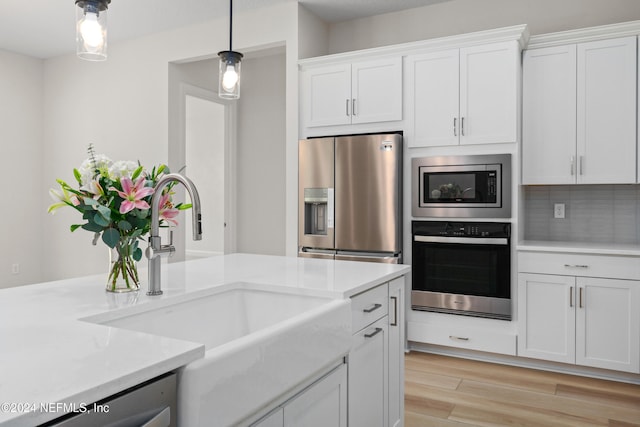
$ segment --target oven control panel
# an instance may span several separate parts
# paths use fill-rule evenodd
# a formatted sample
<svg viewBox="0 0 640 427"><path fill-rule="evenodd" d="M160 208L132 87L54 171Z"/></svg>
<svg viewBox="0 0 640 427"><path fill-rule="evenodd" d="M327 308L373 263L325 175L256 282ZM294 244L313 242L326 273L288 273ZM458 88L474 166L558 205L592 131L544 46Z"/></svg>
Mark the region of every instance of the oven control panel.
<svg viewBox="0 0 640 427"><path fill-rule="evenodd" d="M510 223L498 222L463 222L441 221L412 221L412 231L414 235L431 236L456 237L466 237L501 238L510 237Z"/></svg>

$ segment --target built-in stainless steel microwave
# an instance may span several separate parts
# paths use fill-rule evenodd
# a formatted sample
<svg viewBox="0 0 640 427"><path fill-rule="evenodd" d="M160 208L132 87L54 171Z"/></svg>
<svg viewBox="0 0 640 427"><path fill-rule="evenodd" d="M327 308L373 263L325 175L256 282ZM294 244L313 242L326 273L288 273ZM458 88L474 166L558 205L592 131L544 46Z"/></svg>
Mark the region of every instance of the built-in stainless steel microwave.
<svg viewBox="0 0 640 427"><path fill-rule="evenodd" d="M484 155L425 157L412 159L412 216L417 217L482 218L507 218L511 216L511 154L501 154L499 155Z"/></svg>

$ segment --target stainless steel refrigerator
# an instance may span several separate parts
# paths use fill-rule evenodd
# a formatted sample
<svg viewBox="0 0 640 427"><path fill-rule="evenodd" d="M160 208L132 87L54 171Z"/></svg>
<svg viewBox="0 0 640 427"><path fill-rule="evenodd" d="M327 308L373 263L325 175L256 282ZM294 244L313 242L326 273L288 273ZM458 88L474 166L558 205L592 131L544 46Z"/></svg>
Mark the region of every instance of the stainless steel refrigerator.
<svg viewBox="0 0 640 427"><path fill-rule="evenodd" d="M402 181L402 134L378 134L307 139L299 141L299 256L393 263L402 263L402 215L401 211Z"/></svg>

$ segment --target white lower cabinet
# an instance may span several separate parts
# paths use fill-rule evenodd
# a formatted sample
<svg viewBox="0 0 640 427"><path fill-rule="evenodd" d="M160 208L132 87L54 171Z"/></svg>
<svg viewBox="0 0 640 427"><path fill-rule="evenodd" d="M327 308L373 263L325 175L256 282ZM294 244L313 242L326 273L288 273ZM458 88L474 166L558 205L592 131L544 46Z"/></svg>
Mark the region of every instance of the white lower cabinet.
<svg viewBox="0 0 640 427"><path fill-rule="evenodd" d="M401 277L352 298L354 336L352 348L348 356L349 412L349 427L399 427L403 425L404 399L404 300L405 278Z"/></svg>
<svg viewBox="0 0 640 427"><path fill-rule="evenodd" d="M405 307L405 286L404 277L389 282L389 307L388 311L389 323L389 328L388 333L389 339L388 352L389 356L388 365L389 382L388 387L389 406L388 411L389 427L399 427L403 426L404 416L404 360L405 338L405 312L403 308Z"/></svg>
<svg viewBox="0 0 640 427"><path fill-rule="evenodd" d="M640 373L640 280L632 280L615 278L589 277L591 271L601 271L606 266L629 262L629 268L621 268L620 273L625 276L637 269L637 258L587 256L584 263L563 262L563 254L529 253L519 257L519 324L518 355L522 356L606 369ZM538 266L538 273L526 272L534 265ZM566 275L555 274L559 268L565 268ZM570 254L566 259L574 260L577 255ZM549 270L540 269L540 265L547 265ZM609 271L609 276L615 276L617 271Z"/></svg>
<svg viewBox="0 0 640 427"><path fill-rule="evenodd" d="M331 372L255 423L252 427L347 427L347 370L346 365L342 364Z"/></svg>
<svg viewBox="0 0 640 427"><path fill-rule="evenodd" d="M352 297L352 325L353 329L352 346L347 358L348 363L341 365L254 423L251 427L280 427L284 426L329 427L402 427L404 423L404 400L405 298L405 277L403 276Z"/></svg>

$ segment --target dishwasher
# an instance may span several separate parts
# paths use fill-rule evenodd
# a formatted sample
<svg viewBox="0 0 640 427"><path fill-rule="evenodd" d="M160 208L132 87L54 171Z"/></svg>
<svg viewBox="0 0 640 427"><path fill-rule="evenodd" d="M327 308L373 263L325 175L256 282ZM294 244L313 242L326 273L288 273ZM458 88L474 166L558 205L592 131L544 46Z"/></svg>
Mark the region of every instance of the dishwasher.
<svg viewBox="0 0 640 427"><path fill-rule="evenodd" d="M69 414L41 425L41 427L85 427L91 425L109 427L176 427L177 382L175 373L169 373L102 400L85 406L87 410L77 414Z"/></svg>

